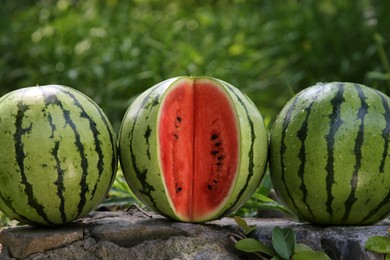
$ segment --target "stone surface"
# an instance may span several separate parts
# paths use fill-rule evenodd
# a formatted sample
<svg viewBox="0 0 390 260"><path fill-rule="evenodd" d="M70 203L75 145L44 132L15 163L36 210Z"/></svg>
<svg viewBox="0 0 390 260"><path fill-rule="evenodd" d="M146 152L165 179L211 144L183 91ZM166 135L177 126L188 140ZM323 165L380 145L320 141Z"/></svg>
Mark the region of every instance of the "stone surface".
<svg viewBox="0 0 390 260"><path fill-rule="evenodd" d="M387 235L387 230L390 223L382 222L376 225L369 226L327 227L314 226L312 225L286 221L286 222L278 223L277 226L284 227L288 226L292 228L296 234L297 242L305 244L311 247L312 249L325 252L331 259L340 260L363 260L384 259L383 255L378 254L365 250L364 245L366 241L370 236L377 235ZM256 221L252 222L257 225L257 229L253 232L252 237L270 243L272 230L275 226L273 222L265 222L260 228L260 223Z"/></svg>
<svg viewBox="0 0 390 260"><path fill-rule="evenodd" d="M54 233L49 229L40 229L32 227L15 227L15 228L3 230L0 236L0 243L5 245L11 255L18 258L24 258L32 254L42 252L66 245L79 240L83 240L83 228L67 227L57 228Z"/></svg>
<svg viewBox="0 0 390 260"><path fill-rule="evenodd" d="M0 259L143 259L252 259L254 256L235 250L233 242L228 239L228 235L239 231L233 219L228 218L203 224L197 224L174 222L158 216L150 218L138 211L129 212L119 211L117 212L94 212L87 217L63 227L49 228L38 228L22 226L5 229L0 232ZM364 244L368 237L375 235L386 235L389 222L382 222L378 225L357 227L322 227L299 223L282 219L247 219L248 224L257 225L257 229L251 233L251 237L256 238L270 245L272 231L275 226L286 227L291 227L295 232L299 243L304 243L317 250L324 251L333 259L383 259L383 255L375 254L364 249Z"/></svg>
<svg viewBox="0 0 390 260"><path fill-rule="evenodd" d="M325 251L329 252L329 256L335 259L354 259L358 260L375 259L383 259L383 255L376 254L366 251L363 246L368 237L375 235L386 235L388 226L364 226L362 227L355 227L352 229L349 227L342 227L326 228L322 234L321 242L322 246ZM341 258L337 257L341 255Z"/></svg>

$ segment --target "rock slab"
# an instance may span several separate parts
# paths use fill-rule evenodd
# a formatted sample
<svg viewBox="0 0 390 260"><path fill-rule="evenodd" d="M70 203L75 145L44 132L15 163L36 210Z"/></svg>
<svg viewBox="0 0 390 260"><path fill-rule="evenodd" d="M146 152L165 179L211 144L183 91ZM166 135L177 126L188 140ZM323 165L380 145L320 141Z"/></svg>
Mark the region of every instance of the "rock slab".
<svg viewBox="0 0 390 260"><path fill-rule="evenodd" d="M243 253L235 249L233 242L228 239L228 234L237 232L238 228L233 219L228 218L203 224L198 224L174 222L158 216L151 218L137 211L130 212L118 211L116 212L94 212L85 218L65 226L53 228L40 228L25 226L13 227L0 231L0 259L161 259L253 259L253 255ZM289 226L295 231L298 242L307 244L314 249L326 252L333 259L383 259L383 255L373 253L364 250L364 244L368 237L375 235L386 235L389 222L385 221L373 226L351 227L319 227L282 219L247 219L248 224L257 226L256 230L250 236L270 244L272 231L275 226L285 227Z"/></svg>

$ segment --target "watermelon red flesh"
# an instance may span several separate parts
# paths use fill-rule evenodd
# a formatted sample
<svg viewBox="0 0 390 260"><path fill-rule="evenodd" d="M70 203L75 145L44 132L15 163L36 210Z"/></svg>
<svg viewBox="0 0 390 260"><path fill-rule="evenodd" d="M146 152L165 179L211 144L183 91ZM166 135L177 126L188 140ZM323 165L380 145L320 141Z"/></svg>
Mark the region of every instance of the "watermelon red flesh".
<svg viewBox="0 0 390 260"><path fill-rule="evenodd" d="M169 196L177 215L188 221L194 221L204 218L209 214L216 213L229 196L237 173L238 166L239 140L238 135L237 116L228 96L222 88L205 80L188 80L180 83L171 90L165 98L161 108L159 126L159 145L163 177Z"/></svg>

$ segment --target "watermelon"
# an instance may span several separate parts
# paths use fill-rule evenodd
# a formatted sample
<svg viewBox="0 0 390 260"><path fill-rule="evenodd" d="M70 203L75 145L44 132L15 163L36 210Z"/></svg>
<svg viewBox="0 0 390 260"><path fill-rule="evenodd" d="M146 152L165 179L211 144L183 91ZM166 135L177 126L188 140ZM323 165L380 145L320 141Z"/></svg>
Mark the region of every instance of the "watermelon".
<svg viewBox="0 0 390 260"><path fill-rule="evenodd" d="M50 226L64 224L86 215L100 203L107 193L115 177L117 165L117 151L115 138L110 124L103 112L93 101L83 94L71 88L57 85L48 85L19 89L0 97L0 210L10 217L31 225Z"/></svg>
<svg viewBox="0 0 390 260"><path fill-rule="evenodd" d="M127 182L132 191L143 203L162 215L172 219L187 222L202 222L223 217L240 207L254 192L262 179L267 159L268 146L267 139L267 132L260 113L252 101L235 87L219 79L208 77L189 77L183 76L166 80L146 90L132 102L123 119L119 134L119 151L120 163Z"/></svg>
<svg viewBox="0 0 390 260"><path fill-rule="evenodd" d="M272 182L277 193L282 202L303 221L321 225L363 225L375 223L387 216L390 210L390 167L389 152L390 130L390 98L379 91L359 84L351 83L332 82L327 84L319 83L300 92L287 103L278 116L272 128L270 140L270 169Z"/></svg>

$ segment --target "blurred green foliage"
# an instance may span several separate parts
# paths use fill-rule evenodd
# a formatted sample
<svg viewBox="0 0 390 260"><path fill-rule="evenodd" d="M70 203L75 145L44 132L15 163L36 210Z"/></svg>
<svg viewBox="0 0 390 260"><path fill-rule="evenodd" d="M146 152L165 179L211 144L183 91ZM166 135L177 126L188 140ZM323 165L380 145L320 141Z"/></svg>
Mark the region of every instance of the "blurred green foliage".
<svg viewBox="0 0 390 260"><path fill-rule="evenodd" d="M240 88L254 100L268 123L272 121L285 102L296 92L319 81L351 81L368 85L389 93L390 72L385 63L389 53L390 17L385 10L390 10L390 2L385 0L334 1L294 0L277 1L245 0L196 0L175 1L143 0L122 1L116 0L66 0L52 1L48 0L20 1L2 0L0 11L0 94L22 87L55 83L66 85L80 90L93 98L106 112L117 130L123 115L132 97L155 84L167 78L180 75L209 75L223 79ZM385 51L381 55L380 47Z"/></svg>
<svg viewBox="0 0 390 260"><path fill-rule="evenodd" d="M339 1L331 0L287 0L283 1L261 0L134 0L127 1L111 0L45 0L23 1L0 0L0 95L15 89L34 85L59 84L70 86L83 92L96 101L107 114L117 131L126 109L134 96L162 80L179 75L207 75L220 78L240 88L256 103L269 127L285 103L298 91L318 82L347 81L365 84L390 94L389 38L390 34L390 0L374 0ZM256 201L252 199L250 209L244 207L244 211L251 212ZM266 184L259 192L265 193L270 190ZM121 184L114 187L120 190Z"/></svg>

